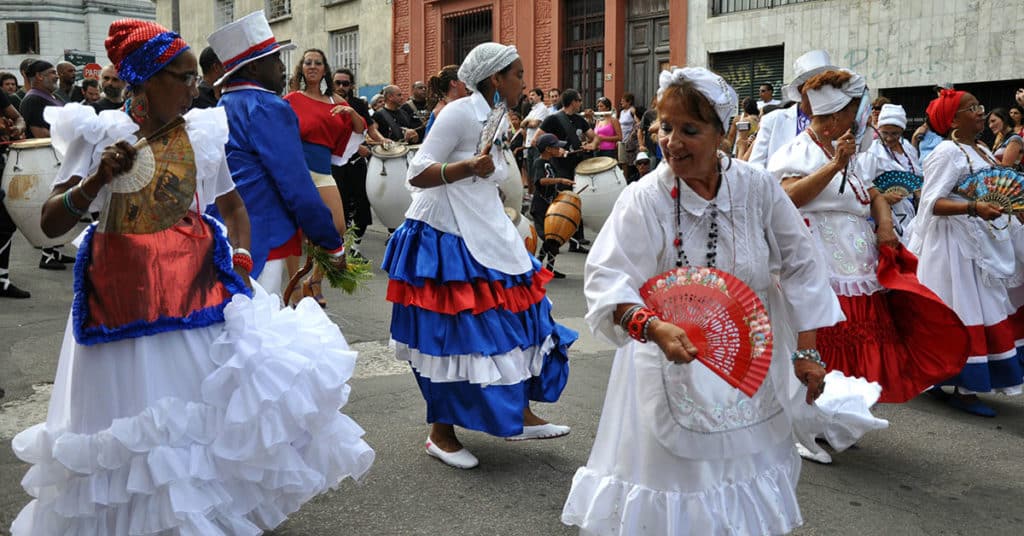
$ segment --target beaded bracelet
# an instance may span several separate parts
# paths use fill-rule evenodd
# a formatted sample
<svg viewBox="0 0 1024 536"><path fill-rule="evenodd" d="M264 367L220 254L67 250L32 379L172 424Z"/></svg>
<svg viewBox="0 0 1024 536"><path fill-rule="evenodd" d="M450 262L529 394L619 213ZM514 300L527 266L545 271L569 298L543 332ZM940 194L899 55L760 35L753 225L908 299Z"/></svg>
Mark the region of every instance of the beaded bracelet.
<svg viewBox="0 0 1024 536"><path fill-rule="evenodd" d="M641 308L631 316L627 326L627 330L630 337L640 342L644 343L648 342L646 336L646 329L649 321L656 317L655 312L647 308Z"/></svg>
<svg viewBox="0 0 1024 536"><path fill-rule="evenodd" d="M970 200L967 204L967 213L968 217L978 217L976 205L976 200Z"/></svg>
<svg viewBox="0 0 1024 536"><path fill-rule="evenodd" d="M628 323L634 313L643 308L643 305L635 304L628 309L624 313L620 318L619 323L619 327L625 331L628 331Z"/></svg>
<svg viewBox="0 0 1024 536"><path fill-rule="evenodd" d="M791 357L792 361L801 360L801 359L811 361L818 364L823 368L826 368L826 364L822 359L820 353L813 347L794 351Z"/></svg>
<svg viewBox="0 0 1024 536"><path fill-rule="evenodd" d="M253 260L250 255L245 254L236 252L232 257L232 261L234 266L244 269L247 272L251 272L254 264Z"/></svg>
<svg viewBox="0 0 1024 536"><path fill-rule="evenodd" d="M646 320L643 327L642 334L643 338L645 341L649 340L649 328L653 321L657 319L657 316L652 316Z"/></svg>
<svg viewBox="0 0 1024 536"><path fill-rule="evenodd" d="M86 214L86 211L81 210L76 207L71 199L71 194L72 190L68 189L62 196L62 201L65 209L71 214L76 217L80 218Z"/></svg>

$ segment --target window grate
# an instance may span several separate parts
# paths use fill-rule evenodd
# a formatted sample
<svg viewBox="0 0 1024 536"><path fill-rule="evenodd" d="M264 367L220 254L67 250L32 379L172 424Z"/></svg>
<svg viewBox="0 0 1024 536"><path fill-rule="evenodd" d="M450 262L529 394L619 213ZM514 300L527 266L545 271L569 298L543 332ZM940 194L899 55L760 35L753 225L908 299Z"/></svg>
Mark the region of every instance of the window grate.
<svg viewBox="0 0 1024 536"><path fill-rule="evenodd" d="M711 0L711 12L712 16L721 15L745 11L779 7L792 4L796 4L820 0Z"/></svg>
<svg viewBox="0 0 1024 536"><path fill-rule="evenodd" d="M746 97L757 99L759 86L763 84L771 84L774 89L774 98L779 99L784 75L784 48L780 46L717 53L711 54L709 58L710 69L723 77L736 91L741 100Z"/></svg>
<svg viewBox="0 0 1024 536"><path fill-rule="evenodd" d="M492 10L487 8L465 11L443 17L444 28L443 65L460 64L469 52L476 46L482 43L494 40L493 29Z"/></svg>
<svg viewBox="0 0 1024 536"><path fill-rule="evenodd" d="M292 11L291 4L291 0L266 0L266 13L268 20L272 20L291 15Z"/></svg>
<svg viewBox="0 0 1024 536"><path fill-rule="evenodd" d="M574 88L580 92L585 108L595 107L597 99L603 96L604 34L604 0L571 0L565 4L566 25L565 30L565 46L562 51L563 69L562 88Z"/></svg>
<svg viewBox="0 0 1024 536"><path fill-rule="evenodd" d="M234 21L234 0L216 0L214 7L214 18L215 26L219 28L229 23Z"/></svg>
<svg viewBox="0 0 1024 536"><path fill-rule="evenodd" d="M330 46L331 64L334 69L346 68L351 70L354 74L356 80L358 80L359 54L358 55L359 41L359 33L358 28L335 31L330 33Z"/></svg>

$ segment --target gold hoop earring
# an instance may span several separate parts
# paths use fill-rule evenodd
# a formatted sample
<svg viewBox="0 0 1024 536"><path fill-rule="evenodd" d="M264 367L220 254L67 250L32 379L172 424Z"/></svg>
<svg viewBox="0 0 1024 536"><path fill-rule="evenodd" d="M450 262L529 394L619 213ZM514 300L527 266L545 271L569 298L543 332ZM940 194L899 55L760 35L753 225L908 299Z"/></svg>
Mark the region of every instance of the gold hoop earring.
<svg viewBox="0 0 1024 536"><path fill-rule="evenodd" d="M955 142L960 143L958 136L959 132L957 128L954 128L950 133L950 138Z"/></svg>

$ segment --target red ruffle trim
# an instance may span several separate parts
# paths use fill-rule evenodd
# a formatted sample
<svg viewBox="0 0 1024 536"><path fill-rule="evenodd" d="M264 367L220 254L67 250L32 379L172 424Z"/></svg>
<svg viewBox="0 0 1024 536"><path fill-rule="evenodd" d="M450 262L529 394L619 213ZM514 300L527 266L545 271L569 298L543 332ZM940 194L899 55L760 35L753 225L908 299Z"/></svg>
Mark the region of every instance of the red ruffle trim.
<svg viewBox="0 0 1024 536"><path fill-rule="evenodd" d="M981 325L967 326L970 341L969 356L975 357L1004 354L1016 349L1016 340L1022 338L1015 331L1021 327L1015 325L1014 316L1020 317L1020 310L1016 314L996 324L987 326Z"/></svg>
<svg viewBox="0 0 1024 536"><path fill-rule="evenodd" d="M881 402L900 403L910 400L931 386L956 376L966 364L971 336L957 315L915 277L917 259L904 249L883 248L880 252L878 275L880 283L889 290L865 296L837 296L847 320L835 326L818 330L818 348L830 370L839 370L849 376L860 376L882 385Z"/></svg>
<svg viewBox="0 0 1024 536"><path fill-rule="evenodd" d="M544 299L546 294L545 287L553 277L553 273L545 268L532 274L532 285L507 288L501 283L481 280L470 282L452 282L442 285L428 279L421 288L403 281L389 280L386 299L390 302L406 306L415 306L429 311L451 315L466 311L477 314L494 309L503 309L515 313L523 312Z"/></svg>
<svg viewBox="0 0 1024 536"><path fill-rule="evenodd" d="M283 244L270 250L267 260L277 260L295 256L302 256L302 244L303 236L301 231L297 231L290 239Z"/></svg>

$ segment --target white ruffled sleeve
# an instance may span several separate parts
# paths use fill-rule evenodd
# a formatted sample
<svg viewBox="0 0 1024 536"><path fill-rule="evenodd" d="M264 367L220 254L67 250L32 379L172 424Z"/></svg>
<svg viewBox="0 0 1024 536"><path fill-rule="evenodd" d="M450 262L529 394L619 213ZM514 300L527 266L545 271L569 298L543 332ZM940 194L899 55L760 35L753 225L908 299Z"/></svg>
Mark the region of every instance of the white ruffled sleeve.
<svg viewBox="0 0 1024 536"><path fill-rule="evenodd" d="M224 148L229 136L229 128L224 108L216 107L205 109L192 109L184 117L186 121L185 127L193 148L197 171L197 187L200 205L204 208L215 201L217 197L231 191L234 187L227 164Z"/></svg>
<svg viewBox="0 0 1024 536"><path fill-rule="evenodd" d="M816 171L820 167L815 165L815 160L809 153L812 146L802 140L806 136L802 134L785 145L769 158L767 169L777 181L792 177L804 177ZM815 146L813 150L820 150Z"/></svg>
<svg viewBox="0 0 1024 536"><path fill-rule="evenodd" d="M630 341L628 336L613 320L613 312L618 305L624 303L644 303L638 289L651 277L657 274L661 254L660 247L664 242L663 232L656 218L656 211L647 198L651 188L658 188L657 179L660 173L654 173L644 180L627 186L619 196L608 219L595 239L585 265L584 288L588 309L585 319L591 330L600 337L618 346L623 346Z"/></svg>

